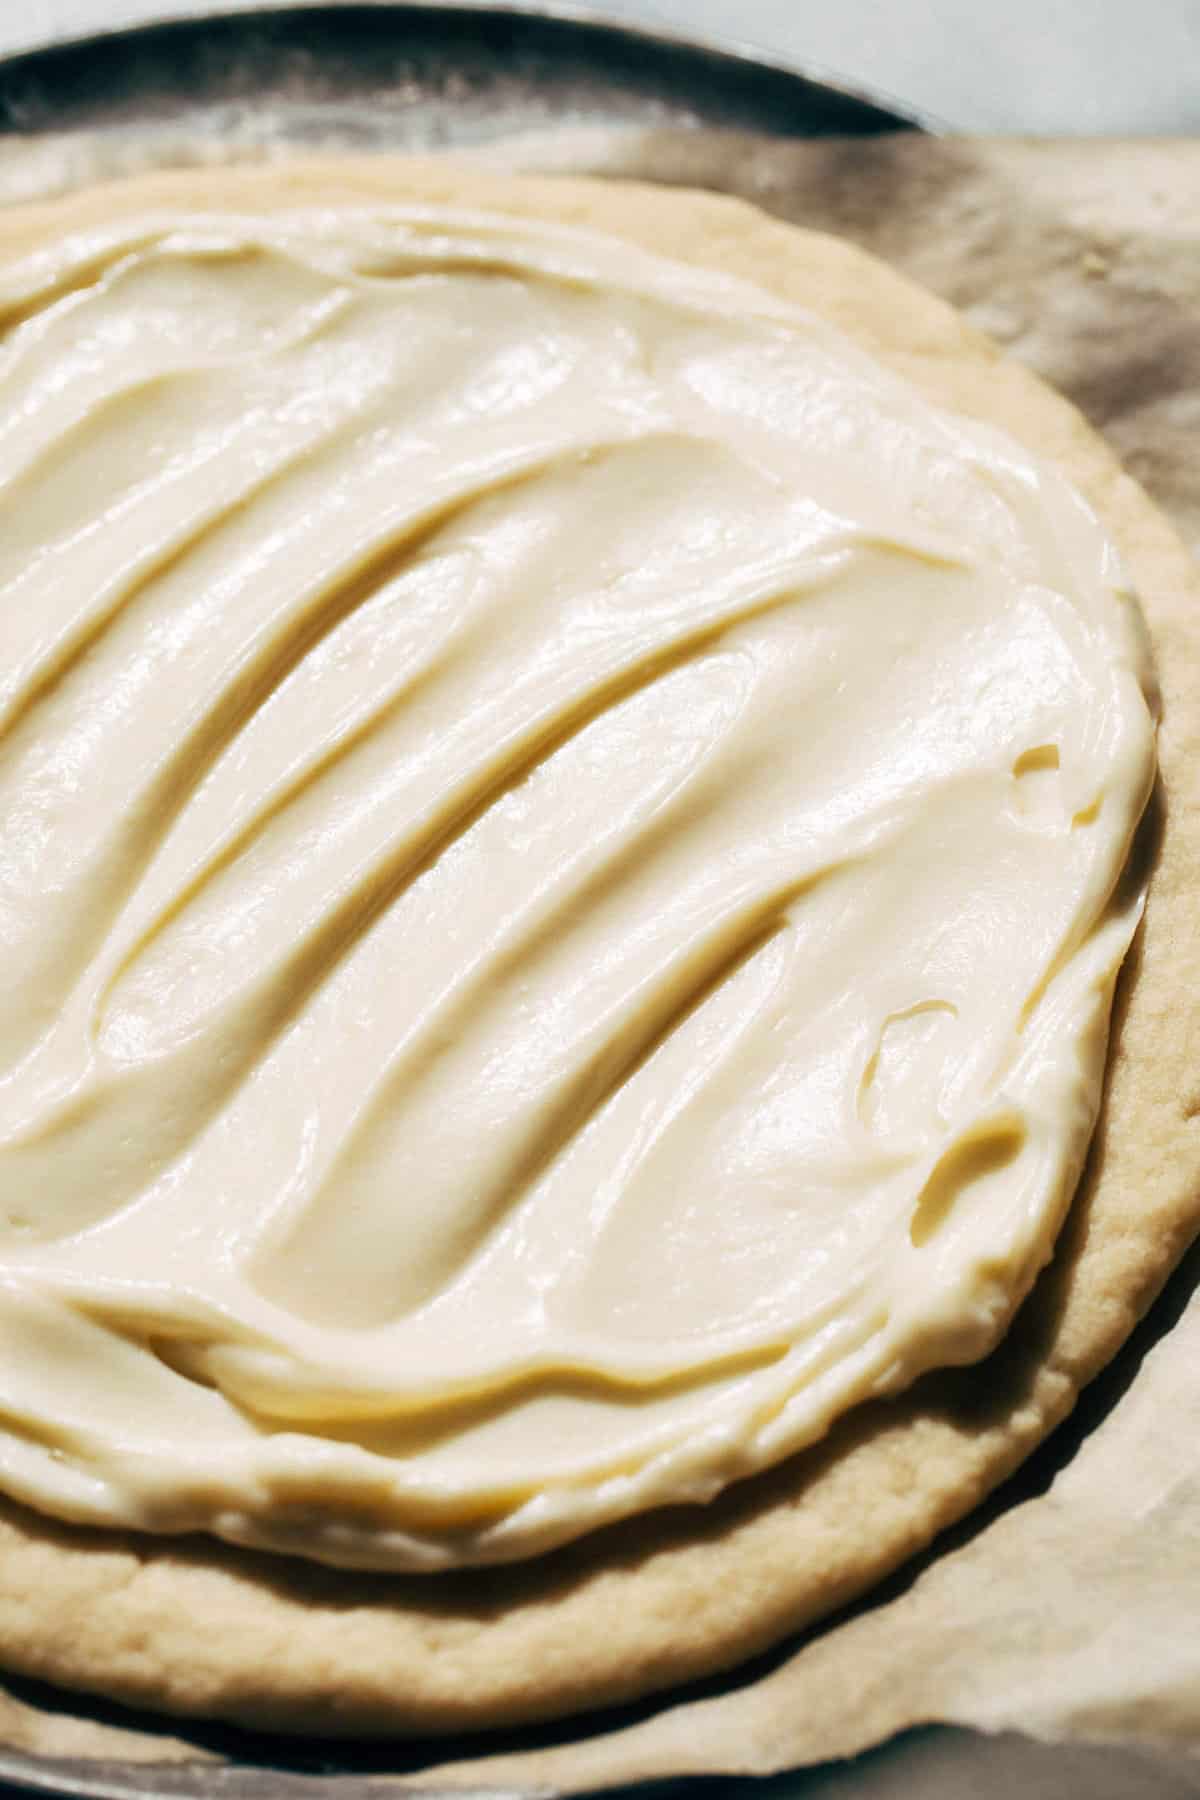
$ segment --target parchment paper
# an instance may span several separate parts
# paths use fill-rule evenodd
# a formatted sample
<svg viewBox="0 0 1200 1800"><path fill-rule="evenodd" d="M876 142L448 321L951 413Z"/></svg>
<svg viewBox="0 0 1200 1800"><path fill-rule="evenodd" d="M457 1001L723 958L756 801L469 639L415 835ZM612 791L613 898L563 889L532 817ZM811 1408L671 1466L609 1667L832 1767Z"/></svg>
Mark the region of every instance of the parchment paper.
<svg viewBox="0 0 1200 1800"><path fill-rule="evenodd" d="M592 1726L564 1727L510 1745L364 1752L357 1770L455 1784L549 1785L567 1791L687 1773L766 1772L853 1754L911 1725L939 1720L1042 1737L1200 1750L1200 1307L1200 1250L1193 1252L1128 1350L1019 1481L872 1604L708 1691ZM1196 547L1200 547L1200 143L987 143L917 138L784 143L719 133L576 132L512 141L476 153L493 165L645 177L738 192L784 217L853 237L957 304L980 326L1076 401ZM0 1697L0 1740L51 1756L173 1761L237 1755L232 1734L145 1729L115 1714L25 1689ZM0 177L27 191L63 185L65 164L42 151L40 163L6 157ZM155 149L107 146L109 168L184 159L158 139ZM284 154L269 137L242 154Z"/></svg>

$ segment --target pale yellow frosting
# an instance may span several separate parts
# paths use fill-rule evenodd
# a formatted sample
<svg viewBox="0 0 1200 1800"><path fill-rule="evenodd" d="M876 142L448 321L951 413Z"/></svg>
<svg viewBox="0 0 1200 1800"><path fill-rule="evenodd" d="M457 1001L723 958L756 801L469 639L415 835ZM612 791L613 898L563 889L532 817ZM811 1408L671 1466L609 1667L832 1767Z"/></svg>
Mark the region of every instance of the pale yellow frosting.
<svg viewBox="0 0 1200 1800"><path fill-rule="evenodd" d="M249 218L153 217L67 240L2 276L0 734L0 1487L56 1515L156 1530L195 1529L343 1563L411 1569L529 1554L631 1510L699 1498L813 1440L851 1403L987 1349L1050 1251L1096 1115L1112 981L1141 909L1137 882L1119 882L1154 767L1146 656L1115 557L1088 507L1058 475L997 433L935 411L828 327L757 292L580 231L433 209L381 208Z"/></svg>

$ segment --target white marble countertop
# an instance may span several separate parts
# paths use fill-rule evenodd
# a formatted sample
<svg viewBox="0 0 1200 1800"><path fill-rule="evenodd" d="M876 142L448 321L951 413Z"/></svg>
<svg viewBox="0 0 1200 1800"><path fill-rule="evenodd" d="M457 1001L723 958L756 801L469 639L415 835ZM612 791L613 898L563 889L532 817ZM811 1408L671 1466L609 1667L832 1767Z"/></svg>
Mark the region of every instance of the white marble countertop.
<svg viewBox="0 0 1200 1800"><path fill-rule="evenodd" d="M779 0L588 0L587 10L597 15L732 39L783 59L793 59L895 98L959 130L979 132L1122 135L1200 132L1200 0L1071 0L1053 7L1044 0ZM60 37L167 16L231 9L245 0L37 0L0 0L0 53Z"/></svg>

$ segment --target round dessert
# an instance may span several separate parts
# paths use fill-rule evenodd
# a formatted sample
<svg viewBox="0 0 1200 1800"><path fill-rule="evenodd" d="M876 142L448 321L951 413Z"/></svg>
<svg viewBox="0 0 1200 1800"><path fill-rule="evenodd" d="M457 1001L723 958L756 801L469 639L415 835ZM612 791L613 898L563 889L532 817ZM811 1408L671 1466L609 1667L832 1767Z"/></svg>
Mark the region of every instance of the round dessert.
<svg viewBox="0 0 1200 1800"><path fill-rule="evenodd" d="M1187 627L1187 564L1166 526L1069 408L993 354L946 309L857 252L712 198L605 184L491 180L444 165L369 161L140 179L0 221L4 487L0 900L6 949L0 1120L0 1333L8 1347L0 1428L0 1641L9 1666L140 1702L311 1731L426 1731L536 1717L622 1698L730 1663L852 1596L962 1512L1045 1434L1144 1307L1197 1223L1197 1160L1177 1121L1184 1045L1163 1019L1188 827L1138 829L1154 777L1156 690L1132 581L1163 644ZM1100 1151L1077 1192L1102 1093L1110 1005L1157 853L1148 923L1111 1073Z"/></svg>

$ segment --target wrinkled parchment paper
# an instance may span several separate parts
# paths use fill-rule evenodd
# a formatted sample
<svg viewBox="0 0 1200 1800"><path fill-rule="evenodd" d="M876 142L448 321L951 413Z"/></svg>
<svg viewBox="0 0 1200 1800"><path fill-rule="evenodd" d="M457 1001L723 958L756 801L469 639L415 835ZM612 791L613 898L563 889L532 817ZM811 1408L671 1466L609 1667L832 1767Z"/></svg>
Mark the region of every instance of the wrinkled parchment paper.
<svg viewBox="0 0 1200 1800"><path fill-rule="evenodd" d="M408 1776L459 1787L536 1785L567 1791L690 1773L765 1772L852 1755L911 1725L940 1721L1042 1737L1200 1751L1200 1297L1200 1249L1193 1252L1125 1354L1015 1485L873 1603L698 1697L656 1703L604 1726L560 1727L515 1746L370 1752L357 1762L359 1775ZM576 131L514 140L471 153L492 166L637 176L740 193L782 217L849 235L959 305L974 322L1078 403L1196 548L1200 548L1200 143L985 143L915 137L793 143L713 132ZM23 1689L0 1697L0 1743L52 1756L156 1761L227 1760L237 1740L219 1732L137 1728L115 1712ZM0 156L0 191L46 191L78 181L85 166L77 146L66 163L49 147ZM203 158L159 140L152 147L105 145L105 169ZM283 155L269 136L239 154Z"/></svg>

